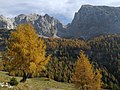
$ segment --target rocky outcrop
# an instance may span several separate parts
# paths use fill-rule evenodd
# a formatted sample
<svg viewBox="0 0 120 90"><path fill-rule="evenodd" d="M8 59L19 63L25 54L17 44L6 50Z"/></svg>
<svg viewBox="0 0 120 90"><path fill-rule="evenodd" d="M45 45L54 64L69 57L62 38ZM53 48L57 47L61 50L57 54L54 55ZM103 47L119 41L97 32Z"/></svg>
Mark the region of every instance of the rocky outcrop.
<svg viewBox="0 0 120 90"><path fill-rule="evenodd" d="M69 34L72 36L70 37L78 38L82 37L83 38L90 38L98 35L105 34L120 34L120 9L119 7L115 7L101 6L84 5L82 6L81 6L80 10L76 13L75 14L74 18L72 22L69 26L68 28L69 32Z"/></svg>
<svg viewBox="0 0 120 90"><path fill-rule="evenodd" d="M0 15L0 30L1 28L4 29L4 28L7 29L5 28L9 29L13 29L14 28L12 19L4 17L3 15Z"/></svg>
<svg viewBox="0 0 120 90"><path fill-rule="evenodd" d="M60 23L56 18L55 20L52 16L51 18L48 14L43 15L45 16L41 16L36 20L35 21L33 24L35 27L37 31L38 32L43 35L46 36L50 37L53 36L54 37L62 35L63 32L64 34L63 30L64 30L62 23Z"/></svg>

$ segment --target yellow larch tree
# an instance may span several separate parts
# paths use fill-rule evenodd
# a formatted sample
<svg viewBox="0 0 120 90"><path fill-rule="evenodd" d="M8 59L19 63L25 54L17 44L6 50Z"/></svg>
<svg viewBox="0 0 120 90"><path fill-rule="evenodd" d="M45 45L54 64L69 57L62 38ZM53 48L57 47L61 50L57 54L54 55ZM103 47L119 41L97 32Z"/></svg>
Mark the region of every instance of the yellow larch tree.
<svg viewBox="0 0 120 90"><path fill-rule="evenodd" d="M47 64L50 59L50 56L46 56L46 45L44 43L43 39L39 38L35 31L34 27L30 24L20 24L16 29L16 31L12 32L8 41L7 48L6 56L7 61L9 61L10 70L18 70L22 72L23 74L23 79L20 81L26 81L26 80L30 74L34 74L34 73L42 71L44 68L45 70L45 65Z"/></svg>
<svg viewBox="0 0 120 90"><path fill-rule="evenodd" d="M80 57L78 57L78 60L77 60L75 69L75 73L72 78L73 81L77 90L101 90L101 75L99 71L97 70L99 69L94 70L88 59L82 50L80 53Z"/></svg>

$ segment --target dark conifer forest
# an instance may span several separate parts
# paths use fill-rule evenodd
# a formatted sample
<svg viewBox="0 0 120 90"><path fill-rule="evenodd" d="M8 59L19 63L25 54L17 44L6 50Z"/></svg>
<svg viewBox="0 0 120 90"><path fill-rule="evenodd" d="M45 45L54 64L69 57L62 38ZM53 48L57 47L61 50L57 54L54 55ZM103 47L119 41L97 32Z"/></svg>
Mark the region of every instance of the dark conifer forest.
<svg viewBox="0 0 120 90"><path fill-rule="evenodd" d="M78 57L81 50L85 52L85 53L89 59L91 64L93 64L94 68L97 68L100 72L102 75L102 87L105 88L114 90L118 90L120 89L119 85L120 87L120 35L116 35L114 34L112 35L103 35L89 39L90 40L78 39L73 39L55 38L42 38L44 41L46 45L46 53L49 55L51 55L51 59L47 65L46 68L46 70L44 70L40 73L37 73L33 75L29 75L29 78L34 77L45 77L61 82L72 83L72 76L74 75L75 69L75 63ZM6 50L6 46L7 40L11 31L9 30L0 30L0 38L1 36L0 43L0 49L2 53ZM10 71L9 74L11 75L22 76L23 74L19 71L15 70L17 71ZM5 64L3 69L7 71L8 69L8 68Z"/></svg>

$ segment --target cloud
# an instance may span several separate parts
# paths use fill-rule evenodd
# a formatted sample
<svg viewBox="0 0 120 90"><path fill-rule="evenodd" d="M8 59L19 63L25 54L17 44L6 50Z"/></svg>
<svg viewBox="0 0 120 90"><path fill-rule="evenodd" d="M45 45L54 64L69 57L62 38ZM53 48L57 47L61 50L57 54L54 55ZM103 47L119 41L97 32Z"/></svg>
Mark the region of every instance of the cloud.
<svg viewBox="0 0 120 90"><path fill-rule="evenodd" d="M116 6L120 5L120 1L118 0L0 0L0 14L4 14L2 15L13 17L19 14L23 14L36 13L43 15L47 13L47 14L51 15L56 18L57 18L63 22L66 23L71 21L73 17L75 12L76 12L80 9L81 5L85 4L100 5L105 5Z"/></svg>

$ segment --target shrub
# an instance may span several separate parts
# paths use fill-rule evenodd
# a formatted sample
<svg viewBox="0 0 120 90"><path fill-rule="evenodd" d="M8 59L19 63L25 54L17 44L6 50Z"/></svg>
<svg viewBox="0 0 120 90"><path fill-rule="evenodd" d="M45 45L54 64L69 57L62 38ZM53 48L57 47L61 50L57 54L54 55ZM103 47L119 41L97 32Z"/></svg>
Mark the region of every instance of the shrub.
<svg viewBox="0 0 120 90"><path fill-rule="evenodd" d="M18 83L17 79L13 77L14 78L11 78L9 83L11 86L15 86L13 85L17 86L18 84Z"/></svg>

